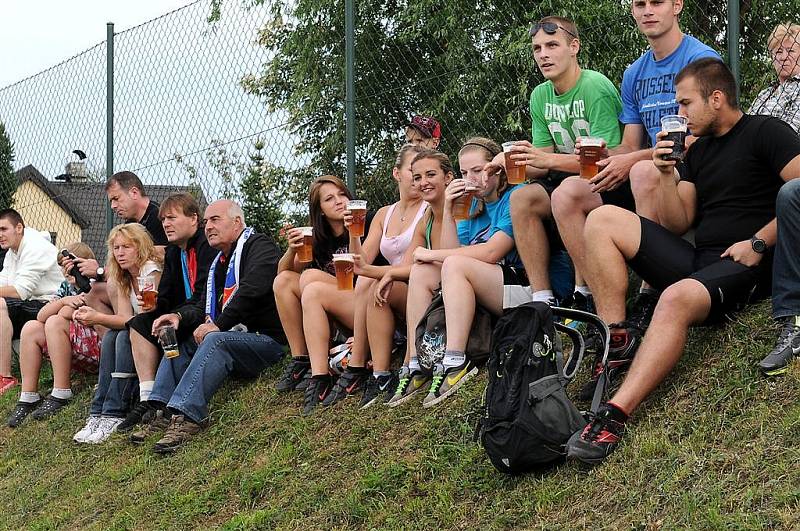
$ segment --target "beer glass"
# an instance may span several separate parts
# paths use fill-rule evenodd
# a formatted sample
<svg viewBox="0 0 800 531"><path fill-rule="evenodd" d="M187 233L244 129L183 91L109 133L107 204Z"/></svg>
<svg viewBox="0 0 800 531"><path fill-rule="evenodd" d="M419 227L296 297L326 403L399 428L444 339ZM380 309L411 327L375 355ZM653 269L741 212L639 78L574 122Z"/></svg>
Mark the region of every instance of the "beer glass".
<svg viewBox="0 0 800 531"><path fill-rule="evenodd" d="M352 213L352 222L349 228L350 237L359 237L364 236L367 207L367 200L349 200L347 209Z"/></svg>
<svg viewBox="0 0 800 531"><path fill-rule="evenodd" d="M676 115L668 115L661 118L662 130L667 134L660 140L670 141L674 142L671 153L662 156L662 160L673 161L682 161L684 156L684 151L685 139L687 132L687 117Z"/></svg>
<svg viewBox="0 0 800 531"><path fill-rule="evenodd" d="M506 175L508 183L513 185L524 183L526 179L526 171L525 173L526 166L517 166L515 161L511 159L511 155L516 153L510 149L516 144L513 140L502 144L505 160Z"/></svg>
<svg viewBox="0 0 800 531"><path fill-rule="evenodd" d="M479 184L472 179L464 177L465 185L465 191L463 195L455 199L453 203L452 210L453 217L455 221L468 220L473 200L479 188Z"/></svg>
<svg viewBox="0 0 800 531"><path fill-rule="evenodd" d="M603 158L603 149L604 139L597 137L582 137L580 140L581 145L580 150L580 177L584 179L590 179L596 176L598 172L597 162Z"/></svg>
<svg viewBox="0 0 800 531"><path fill-rule="evenodd" d="M149 311L155 308L158 291L155 283L155 277L152 275L137 276L139 292L143 300L141 311Z"/></svg>
<svg viewBox="0 0 800 531"><path fill-rule="evenodd" d="M171 326L166 326L159 328L157 333L159 342L164 352L164 356L171 359L179 356L178 344L177 341L175 328Z"/></svg>
<svg viewBox="0 0 800 531"><path fill-rule="evenodd" d="M303 237L303 246L297 251L298 259L301 263L313 262L313 227L299 227L298 229L302 231Z"/></svg>
<svg viewBox="0 0 800 531"><path fill-rule="evenodd" d="M347 253L341 254L333 254L333 259L335 270L338 290L353 290L354 274L354 261L353 254Z"/></svg>

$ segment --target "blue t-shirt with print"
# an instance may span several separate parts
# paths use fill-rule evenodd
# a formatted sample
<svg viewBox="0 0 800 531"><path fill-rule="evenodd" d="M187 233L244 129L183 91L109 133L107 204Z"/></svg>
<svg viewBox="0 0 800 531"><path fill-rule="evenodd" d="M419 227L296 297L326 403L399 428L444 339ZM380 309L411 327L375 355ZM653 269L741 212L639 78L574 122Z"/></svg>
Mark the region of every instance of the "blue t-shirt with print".
<svg viewBox="0 0 800 531"><path fill-rule="evenodd" d="M626 69L623 75L621 94L623 106L619 119L624 124L643 124L647 132L651 146L656 144L656 135L661 129L660 120L662 116L677 114L678 106L675 100L674 79L682 68L693 61L706 57L721 59L718 53L692 36L684 35L681 44L672 54L660 60L656 60L650 49Z"/></svg>
<svg viewBox="0 0 800 531"><path fill-rule="evenodd" d="M502 231L513 239L513 230L510 211L510 196L516 185L505 190L501 197L497 201L486 203L483 212L475 218L461 221L457 224L459 242L464 246L487 242L495 233ZM522 267L522 263L515 247L504 257L501 263L515 267ZM478 200L473 200L472 211L476 206Z"/></svg>

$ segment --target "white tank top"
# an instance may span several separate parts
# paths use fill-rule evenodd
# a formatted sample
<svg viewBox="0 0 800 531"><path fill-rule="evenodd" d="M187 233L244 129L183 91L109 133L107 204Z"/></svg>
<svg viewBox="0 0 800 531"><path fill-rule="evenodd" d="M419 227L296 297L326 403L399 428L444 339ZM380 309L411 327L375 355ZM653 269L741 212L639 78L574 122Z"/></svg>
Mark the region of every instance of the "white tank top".
<svg viewBox="0 0 800 531"><path fill-rule="evenodd" d="M391 204L384 220L382 237L380 243L380 249L381 253L392 266L399 265L402 261L406 251L410 244L413 236L414 230L419 220L423 215L428 204L424 201L422 201L413 221L405 231L398 235L393 237L388 237L386 233L388 226L390 220L398 203Z"/></svg>

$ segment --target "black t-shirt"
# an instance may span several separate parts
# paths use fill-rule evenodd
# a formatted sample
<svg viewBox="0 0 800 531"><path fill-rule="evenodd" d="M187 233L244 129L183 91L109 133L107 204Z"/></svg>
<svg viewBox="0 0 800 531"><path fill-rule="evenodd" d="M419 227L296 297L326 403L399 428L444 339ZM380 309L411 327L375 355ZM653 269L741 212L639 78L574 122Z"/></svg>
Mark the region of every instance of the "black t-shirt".
<svg viewBox="0 0 800 531"><path fill-rule="evenodd" d="M341 254L349 252L349 234L346 229L343 234L328 241L319 242L315 242L313 249L313 260L311 266L312 268L321 270L335 276L335 269L333 263L333 254ZM375 213L370 211L367 215L365 222L365 227L363 240L369 232ZM375 265L388 265L388 261L379 253L374 262Z"/></svg>
<svg viewBox="0 0 800 531"><path fill-rule="evenodd" d="M784 182L779 174L789 162L800 154L800 138L789 125L773 117L746 115L723 137L700 137L687 152L684 180L695 184L697 192L697 206L695 242L699 250L724 250L734 243L747 240L775 217L775 204L778 191Z"/></svg>
<svg viewBox="0 0 800 531"><path fill-rule="evenodd" d="M153 239L155 245L161 246L165 246L169 243L165 233L161 222L159 218L159 204L151 199L144 215L138 222L145 227ZM128 222L132 222L132 220L128 220Z"/></svg>

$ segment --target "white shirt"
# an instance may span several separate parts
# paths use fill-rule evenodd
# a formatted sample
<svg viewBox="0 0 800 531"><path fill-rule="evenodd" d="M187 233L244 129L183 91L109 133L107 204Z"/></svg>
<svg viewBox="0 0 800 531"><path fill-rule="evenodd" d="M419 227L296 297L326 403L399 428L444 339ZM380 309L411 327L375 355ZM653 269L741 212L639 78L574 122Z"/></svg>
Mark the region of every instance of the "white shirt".
<svg viewBox="0 0 800 531"><path fill-rule="evenodd" d="M0 273L0 286L14 286L21 300L37 300L48 301L52 300L64 279L62 272L57 262L57 249L49 240L49 235L28 227L23 231L23 237L16 252L9 248L4 260L3 269Z"/></svg>

